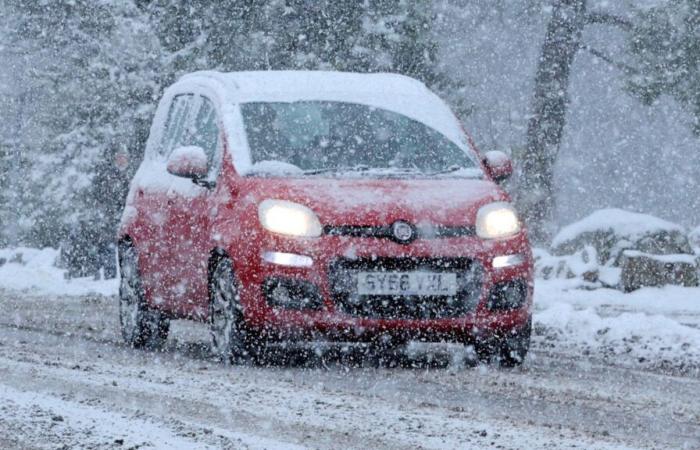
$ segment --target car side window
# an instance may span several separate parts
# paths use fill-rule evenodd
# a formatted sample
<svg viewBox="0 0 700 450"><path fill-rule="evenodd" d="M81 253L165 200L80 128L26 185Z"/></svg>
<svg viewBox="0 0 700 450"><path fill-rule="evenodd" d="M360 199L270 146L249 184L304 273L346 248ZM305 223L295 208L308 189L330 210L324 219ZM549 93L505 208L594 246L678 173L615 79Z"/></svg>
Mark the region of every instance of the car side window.
<svg viewBox="0 0 700 450"><path fill-rule="evenodd" d="M202 148L207 156L210 175L217 169L217 153L219 141L219 130L216 110L212 102L207 98L199 95L189 94L177 95L172 101L163 135L163 139L160 150L161 154L167 157L175 148L183 146L198 146Z"/></svg>
<svg viewBox="0 0 700 450"><path fill-rule="evenodd" d="M204 97L198 97L195 102L192 109L192 125L188 129L190 132L186 139L188 140L181 145L195 145L201 147L205 152L207 156L209 166L211 172L215 160L218 147L219 135L219 131L216 110L214 106L210 100Z"/></svg>
<svg viewBox="0 0 700 450"><path fill-rule="evenodd" d="M184 132L185 124L187 120L194 95L189 94L175 96L168 112L168 116L163 133L161 144L159 150L160 154L167 157L178 145Z"/></svg>

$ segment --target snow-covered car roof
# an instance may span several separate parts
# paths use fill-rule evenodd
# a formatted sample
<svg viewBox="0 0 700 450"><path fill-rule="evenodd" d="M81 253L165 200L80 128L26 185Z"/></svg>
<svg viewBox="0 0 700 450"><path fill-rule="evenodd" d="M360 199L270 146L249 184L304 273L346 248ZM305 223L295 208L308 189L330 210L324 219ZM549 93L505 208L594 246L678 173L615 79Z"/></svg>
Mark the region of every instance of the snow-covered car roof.
<svg viewBox="0 0 700 450"><path fill-rule="evenodd" d="M217 106L222 126L227 130L230 141L230 155L237 170L243 175L251 169L252 164L239 107L241 103L258 102L333 101L362 104L391 111L413 119L439 132L469 154L476 157L458 120L445 102L427 88L422 82L403 75L384 73L367 74L344 72L318 71L258 71L236 72L199 71L185 75L165 91L154 118L146 152L146 159L153 160L161 157L158 151L170 104L177 95L190 93L206 95Z"/></svg>
<svg viewBox="0 0 700 450"><path fill-rule="evenodd" d="M254 71L225 73L213 71L202 71L184 75L172 88L182 90L191 85L195 87L207 87L221 96L220 100L225 103L310 101L315 100L337 101L364 104L399 113L425 124L441 133L462 147L466 148L465 136L457 119L445 102L427 88L422 82L403 75L384 73L363 74L359 73L323 71Z"/></svg>
<svg viewBox="0 0 700 450"><path fill-rule="evenodd" d="M229 92L234 92L245 101L250 101L268 99L270 95L282 94L286 96L290 95L296 98L316 98L316 94L332 92L339 93L350 91L357 93L364 92L371 94L379 94L383 92L387 92L423 95L428 91L424 84L417 80L403 75L387 73L364 73L321 71L250 71L234 72L200 71L184 75L178 82L206 79L214 80L228 88Z"/></svg>

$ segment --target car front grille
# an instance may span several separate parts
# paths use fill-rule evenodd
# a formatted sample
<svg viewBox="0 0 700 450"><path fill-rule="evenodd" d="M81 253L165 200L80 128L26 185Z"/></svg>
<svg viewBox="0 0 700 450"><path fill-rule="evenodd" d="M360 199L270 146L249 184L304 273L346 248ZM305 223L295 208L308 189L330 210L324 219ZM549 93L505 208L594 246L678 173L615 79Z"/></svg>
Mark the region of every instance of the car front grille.
<svg viewBox="0 0 700 450"><path fill-rule="evenodd" d="M341 312L356 317L382 319L433 319L462 317L470 314L475 310L481 294L483 270L479 264L467 258L374 258L352 260L343 258L332 263L329 268L329 276L332 297L336 306ZM357 294L357 274L361 271L377 271L381 272L402 271L417 271L448 272L457 274L458 291L455 296L396 296L384 295L362 296Z"/></svg>
<svg viewBox="0 0 700 450"><path fill-rule="evenodd" d="M351 225L326 225L323 230L325 235L334 236L342 236L366 238L373 238L394 239L391 226ZM436 225L434 226L422 226L416 227L416 237L423 239L449 238L471 236L475 236L475 227L471 226L452 226Z"/></svg>

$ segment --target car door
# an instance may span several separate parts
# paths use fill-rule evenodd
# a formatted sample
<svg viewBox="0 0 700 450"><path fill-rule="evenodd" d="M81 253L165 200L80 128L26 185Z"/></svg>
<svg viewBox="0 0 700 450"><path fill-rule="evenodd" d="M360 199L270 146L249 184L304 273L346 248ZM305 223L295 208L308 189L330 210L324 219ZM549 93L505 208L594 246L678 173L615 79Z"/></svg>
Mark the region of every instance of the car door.
<svg viewBox="0 0 700 450"><path fill-rule="evenodd" d="M173 289L177 282L173 274L173 268L170 263L172 231L168 224L171 214L171 183L183 181L166 172L166 160L181 139L192 104L193 94L176 95L168 106L167 118L161 134L161 140L156 145L156 153L152 159L146 159L143 164L148 166L147 174L139 179L135 199L141 213L143 225L139 248L143 282L147 297L154 306L164 309L166 300L171 299Z"/></svg>
<svg viewBox="0 0 700 450"><path fill-rule="evenodd" d="M219 122L215 106L208 98L198 95L189 97L189 105L181 130L171 144L173 149L183 146L198 146L204 150L208 161L208 177L196 184L192 180L168 174L173 179L167 196L168 212L166 222L163 230L169 271L163 278L165 282L164 300L168 309L178 316L199 317L206 315L207 305L207 268L209 253L213 246L211 224L217 209L213 203L215 198L214 192L221 159L221 152Z"/></svg>

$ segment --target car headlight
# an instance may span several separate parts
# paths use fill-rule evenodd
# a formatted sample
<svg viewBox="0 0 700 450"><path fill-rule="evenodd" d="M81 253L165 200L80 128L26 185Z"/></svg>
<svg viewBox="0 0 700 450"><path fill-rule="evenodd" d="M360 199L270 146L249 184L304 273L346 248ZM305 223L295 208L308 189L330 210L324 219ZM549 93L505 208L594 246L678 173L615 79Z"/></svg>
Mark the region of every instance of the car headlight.
<svg viewBox="0 0 700 450"><path fill-rule="evenodd" d="M482 238L489 239L494 239L510 237L516 234L520 231L521 227L516 211L509 203L503 202L496 202L484 206L477 212L476 229L477 235Z"/></svg>
<svg viewBox="0 0 700 450"><path fill-rule="evenodd" d="M281 200L273 200L269 199L263 201L259 206L259 219L262 226L266 229L272 232L290 236L301 237L319 237L322 233L322 228L319 220L316 214L309 208L300 204Z"/></svg>

